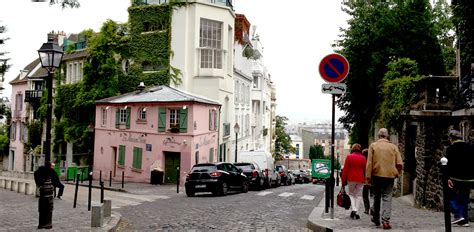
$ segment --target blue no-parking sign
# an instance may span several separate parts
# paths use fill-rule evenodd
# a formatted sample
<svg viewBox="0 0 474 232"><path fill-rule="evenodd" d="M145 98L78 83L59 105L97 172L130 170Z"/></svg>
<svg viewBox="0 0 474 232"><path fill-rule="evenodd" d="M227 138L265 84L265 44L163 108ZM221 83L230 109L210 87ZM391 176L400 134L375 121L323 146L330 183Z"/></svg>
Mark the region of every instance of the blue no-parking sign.
<svg viewBox="0 0 474 232"><path fill-rule="evenodd" d="M321 61L319 65L319 71L321 76L326 82L335 83L341 82L348 74L349 72L349 63L347 59L343 56L339 54L335 53L334 54L330 54L324 57Z"/></svg>

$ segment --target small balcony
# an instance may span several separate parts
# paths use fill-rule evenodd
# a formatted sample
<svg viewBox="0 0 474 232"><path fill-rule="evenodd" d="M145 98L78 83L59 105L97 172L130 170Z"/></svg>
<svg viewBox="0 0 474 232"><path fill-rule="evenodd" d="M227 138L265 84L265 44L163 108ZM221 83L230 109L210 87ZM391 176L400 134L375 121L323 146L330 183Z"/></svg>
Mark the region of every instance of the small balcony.
<svg viewBox="0 0 474 232"><path fill-rule="evenodd" d="M41 90L26 90L25 93L25 102L39 102L42 96L43 91Z"/></svg>

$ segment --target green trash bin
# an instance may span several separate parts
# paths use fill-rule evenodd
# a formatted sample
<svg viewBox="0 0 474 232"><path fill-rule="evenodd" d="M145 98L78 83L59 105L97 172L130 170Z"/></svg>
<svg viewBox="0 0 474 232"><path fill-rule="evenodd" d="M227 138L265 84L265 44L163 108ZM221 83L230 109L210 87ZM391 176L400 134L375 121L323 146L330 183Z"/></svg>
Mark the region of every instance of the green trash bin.
<svg viewBox="0 0 474 232"><path fill-rule="evenodd" d="M75 180L76 175L78 171L77 168L78 167L68 167L67 172L67 180Z"/></svg>

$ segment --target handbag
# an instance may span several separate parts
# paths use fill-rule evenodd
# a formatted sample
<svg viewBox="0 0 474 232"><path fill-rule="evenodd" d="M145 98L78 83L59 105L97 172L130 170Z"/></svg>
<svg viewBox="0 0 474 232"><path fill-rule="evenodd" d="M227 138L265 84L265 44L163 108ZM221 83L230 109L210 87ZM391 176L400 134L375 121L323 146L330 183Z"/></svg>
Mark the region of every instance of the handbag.
<svg viewBox="0 0 474 232"><path fill-rule="evenodd" d="M341 207L346 209L346 210L350 208L351 206L351 202L350 198L346 193L344 189L345 188L341 188L341 189L337 196L337 205Z"/></svg>

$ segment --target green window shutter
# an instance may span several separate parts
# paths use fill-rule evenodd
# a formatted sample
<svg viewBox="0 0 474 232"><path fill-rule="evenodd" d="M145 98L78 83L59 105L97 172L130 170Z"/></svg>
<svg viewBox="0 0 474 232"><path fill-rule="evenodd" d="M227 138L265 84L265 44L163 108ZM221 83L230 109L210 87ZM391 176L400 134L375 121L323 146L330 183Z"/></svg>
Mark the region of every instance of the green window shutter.
<svg viewBox="0 0 474 232"><path fill-rule="evenodd" d="M212 130L213 129L212 120L213 122L212 117L213 115L212 110L209 110L209 130Z"/></svg>
<svg viewBox="0 0 474 232"><path fill-rule="evenodd" d="M166 108L159 108L158 125L158 132L165 132L166 130L166 116L167 112Z"/></svg>
<svg viewBox="0 0 474 232"><path fill-rule="evenodd" d="M132 167L136 169L141 169L142 159L142 148L134 147L133 154L133 162Z"/></svg>
<svg viewBox="0 0 474 232"><path fill-rule="evenodd" d="M118 130L120 123L120 110L118 107L116 111L115 124L115 126Z"/></svg>
<svg viewBox="0 0 474 232"><path fill-rule="evenodd" d="M131 108L127 108L126 124L126 128L129 129L130 129L130 124L131 112Z"/></svg>
<svg viewBox="0 0 474 232"><path fill-rule="evenodd" d="M187 114L188 110L187 108L185 109L180 109L180 116L179 120L181 121L179 121L180 127L180 133L186 133L187 131Z"/></svg>
<svg viewBox="0 0 474 232"><path fill-rule="evenodd" d="M120 145L119 147L119 151L118 164L124 166L125 160L125 147L124 145Z"/></svg>

